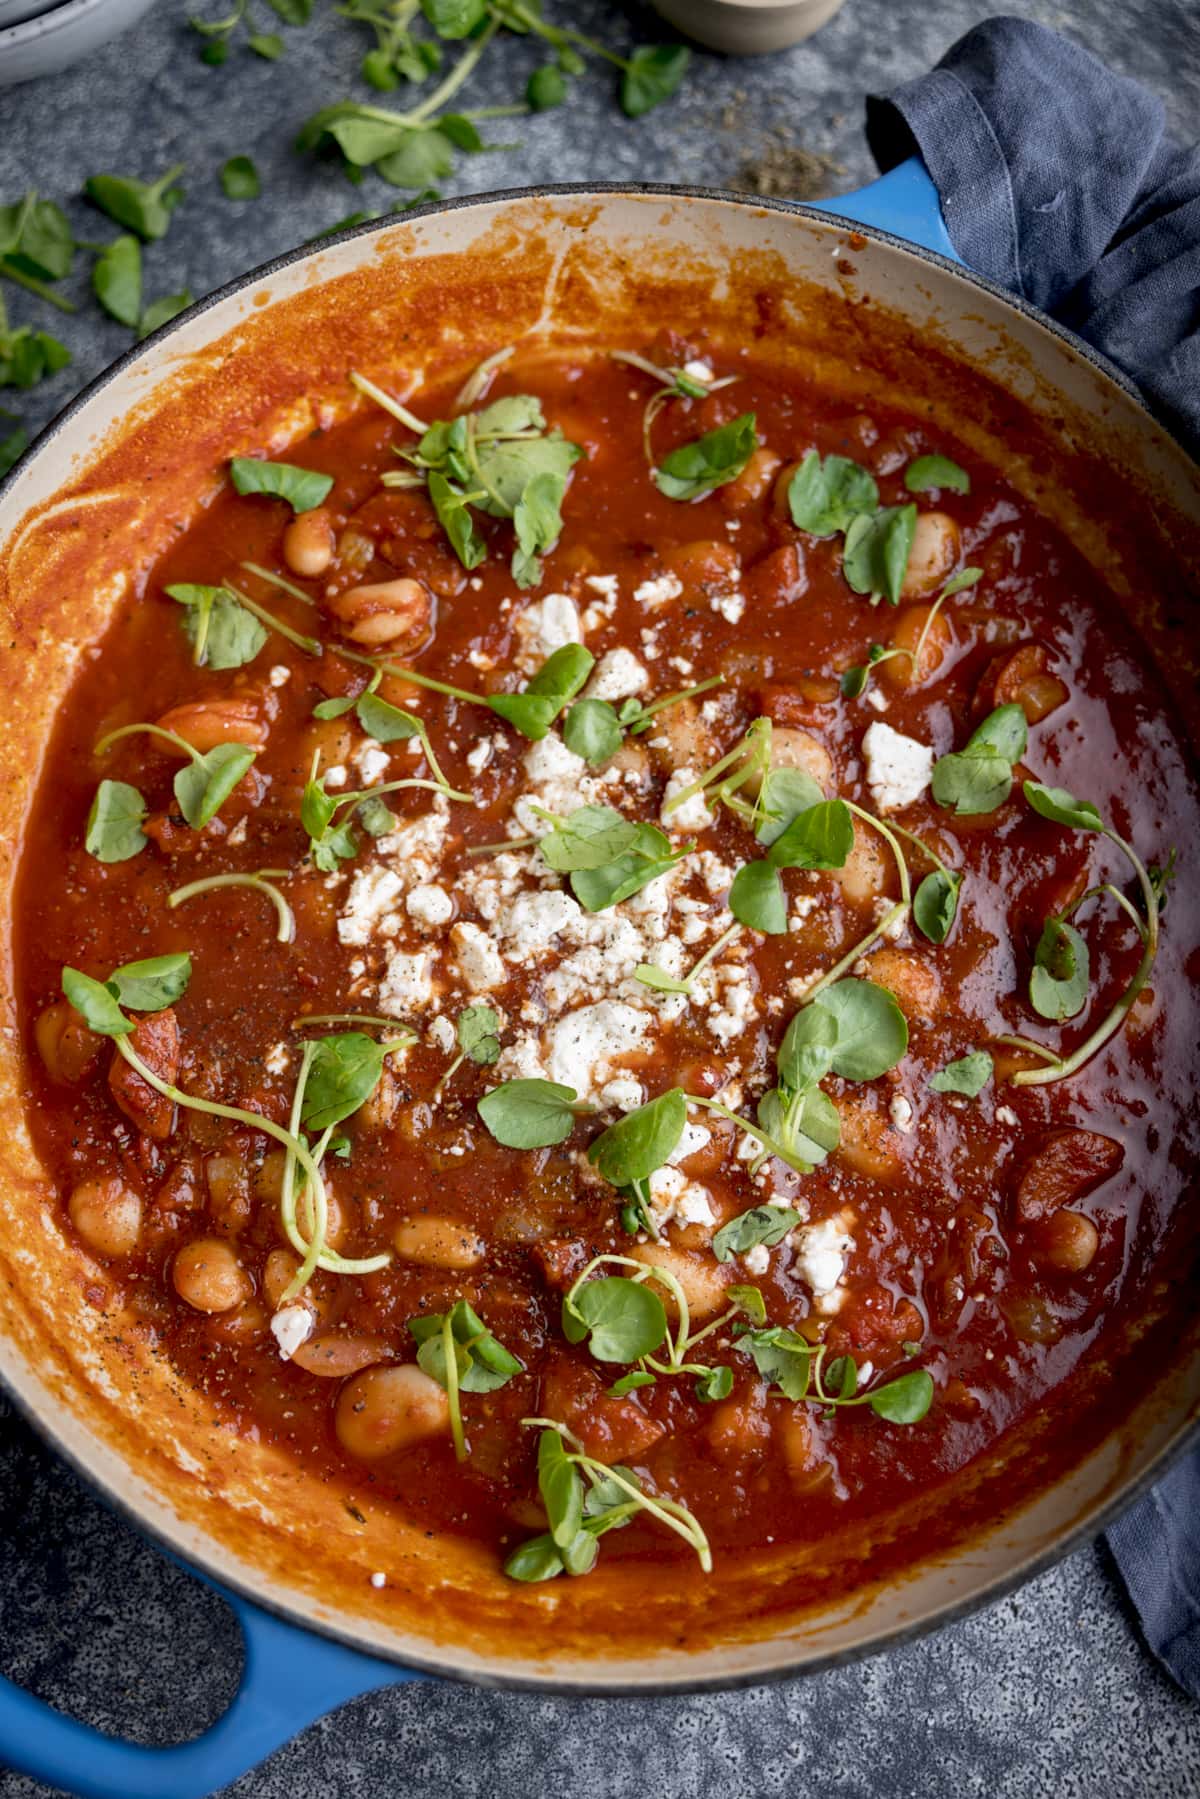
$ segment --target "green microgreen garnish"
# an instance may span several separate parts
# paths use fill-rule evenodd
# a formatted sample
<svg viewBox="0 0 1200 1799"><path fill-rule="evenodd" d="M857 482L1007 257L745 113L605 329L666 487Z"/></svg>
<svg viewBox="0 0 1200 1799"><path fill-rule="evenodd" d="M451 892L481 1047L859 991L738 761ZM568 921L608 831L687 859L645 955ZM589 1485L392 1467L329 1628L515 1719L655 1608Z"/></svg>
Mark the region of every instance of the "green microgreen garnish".
<svg viewBox="0 0 1200 1799"><path fill-rule="evenodd" d="M260 177L256 165L248 155L235 155L226 161L220 172L220 184L224 196L233 201L251 200L260 197L262 189Z"/></svg>
<svg viewBox="0 0 1200 1799"><path fill-rule="evenodd" d="M994 811L1010 797L1015 768L1027 750L1028 730L1024 712L1019 704L1011 703L996 708L972 733L963 749L940 758L934 765L931 788L936 803L953 808L957 816L971 816Z"/></svg>
<svg viewBox="0 0 1200 1799"><path fill-rule="evenodd" d="M256 751L249 746L232 742L219 744L203 754L178 734L149 723L136 723L111 731L96 744L93 753L101 757L119 740L138 734L146 734L169 745L189 759L174 777L173 790L182 815L190 827L199 830L210 822L254 761ZM98 791L89 819L88 834L99 828L102 812L111 812L112 796L108 795L103 805ZM129 789L123 799L137 790ZM106 859L126 859L122 856Z"/></svg>
<svg viewBox="0 0 1200 1799"><path fill-rule="evenodd" d="M375 659L344 648L339 653L382 674L392 675L468 704L486 707L534 742L546 736L558 716L581 689L594 667L594 656L581 644L567 644L554 651L519 692L484 695L446 683L415 669Z"/></svg>
<svg viewBox="0 0 1200 1799"><path fill-rule="evenodd" d="M820 537L843 535L842 572L853 592L869 595L874 603L884 596L893 606L899 603L915 533L917 510L914 504L880 508L876 481L868 471L845 457L831 456L822 459L814 449L807 454L794 473L788 491L790 513L797 528Z"/></svg>
<svg viewBox="0 0 1200 1799"><path fill-rule="evenodd" d="M268 633L260 621L224 587L188 583L172 585L165 590L169 597L185 608L182 621L185 633L193 644L193 664L219 670L244 666L256 657L268 639Z"/></svg>
<svg viewBox="0 0 1200 1799"><path fill-rule="evenodd" d="M286 463L246 458L233 458L230 463L230 476L235 489L239 495L261 494L281 498L290 504L294 515L298 515L321 506L333 485L332 476Z"/></svg>
<svg viewBox="0 0 1200 1799"><path fill-rule="evenodd" d="M484 1123L495 1140L505 1146L525 1150L557 1145L570 1134L577 1117L592 1109L580 1103L574 1088L538 1078L512 1080L493 1089L479 1100L477 1108Z"/></svg>
<svg viewBox="0 0 1200 1799"><path fill-rule="evenodd" d="M950 459L939 454L930 454L915 459L906 470L904 479L907 490L914 493L923 493L932 490L944 490L963 495L969 494L971 485L969 476L966 471Z"/></svg>
<svg viewBox="0 0 1200 1799"><path fill-rule="evenodd" d="M826 1344L813 1345L785 1326L746 1330L738 1336L737 1349L750 1356L762 1377L793 1403L808 1401L832 1412L835 1408L866 1405L879 1417L897 1424L915 1424L925 1417L935 1394L932 1378L925 1369L914 1370L862 1393L857 1392L858 1366L852 1355L838 1356L823 1367L828 1351Z"/></svg>
<svg viewBox="0 0 1200 1799"><path fill-rule="evenodd" d="M263 894L271 903L277 915L276 941L293 942L295 935L294 915L287 900L274 884L274 880L286 878L291 871L273 868L244 873L232 872L201 878L173 890L167 897L168 908L173 909L193 898L208 892L240 887Z"/></svg>
<svg viewBox="0 0 1200 1799"><path fill-rule="evenodd" d="M899 603L916 529L917 509L914 503L881 509L869 516L861 514L852 521L845 535L842 564L843 576L854 592L869 596L874 603L883 596L894 606Z"/></svg>
<svg viewBox="0 0 1200 1799"><path fill-rule="evenodd" d="M1040 1016L1053 1022L1062 1023L1078 1015L1086 1003L1090 976L1090 962L1087 944L1077 929L1060 916L1046 921L1036 947L1029 985L1030 1003Z"/></svg>
<svg viewBox="0 0 1200 1799"><path fill-rule="evenodd" d="M698 978L738 933L741 927L736 919L696 961L684 976L677 978L656 965L643 963L634 968L634 978L652 989L673 994L692 995Z"/></svg>
<svg viewBox="0 0 1200 1799"><path fill-rule="evenodd" d="M976 567L968 567L959 571L945 583L924 621L915 649L898 646L886 647L877 643L870 646L867 663L846 668L840 678L840 690L844 698L860 697L868 687L873 670L884 662L900 657L909 658L914 674L919 673L923 651L936 617L945 601L956 593L975 586L982 577L983 569Z"/></svg>
<svg viewBox="0 0 1200 1799"><path fill-rule="evenodd" d="M717 675L686 689L668 694L647 705L632 697L622 702L619 708L609 701L593 698L584 698L576 701L567 714L562 727L563 740L567 747L594 767L602 766L621 748L626 735L641 735L650 729L656 717L667 708L696 697L724 684L725 677Z"/></svg>
<svg viewBox="0 0 1200 1799"><path fill-rule="evenodd" d="M755 1207L732 1218L713 1235L712 1248L717 1260L723 1263L760 1245L770 1248L780 1244L791 1230L804 1221L801 1213L786 1206L764 1205Z"/></svg>
<svg viewBox="0 0 1200 1799"><path fill-rule="evenodd" d="M567 874L573 894L586 911L598 912L631 897L658 876L672 868L694 848L693 843L674 849L664 832L650 823L629 821L608 806L585 805L563 818L535 809L553 828L537 842L545 863L557 873Z"/></svg>
<svg viewBox="0 0 1200 1799"><path fill-rule="evenodd" d="M479 1066L490 1066L497 1061L501 1052L499 1033L501 1025L499 1014L487 1005L467 1006L459 1015L456 1025L457 1054L438 1081L432 1097L435 1103L463 1062L468 1059Z"/></svg>
<svg viewBox="0 0 1200 1799"><path fill-rule="evenodd" d="M634 352L612 351L612 359L649 375L661 384L646 404L643 414L642 434L645 459L651 470L655 465L652 443L652 432L655 419L672 399L700 400L736 381L737 376L699 378L682 367L663 367Z"/></svg>
<svg viewBox="0 0 1200 1799"><path fill-rule="evenodd" d="M185 168L182 163L168 169L155 183L145 183L136 178L102 174L88 178L83 189L88 199L118 224L147 242L161 239L168 230L173 212L185 196L177 184Z"/></svg>
<svg viewBox="0 0 1200 1799"><path fill-rule="evenodd" d="M422 1370L446 1390L449 1401L451 1432L457 1460L465 1460L468 1452L458 1396L460 1392L483 1393L499 1390L524 1369L524 1364L500 1343L466 1300L459 1299L445 1314L420 1314L409 1319L406 1325L419 1346L417 1361Z"/></svg>
<svg viewBox="0 0 1200 1799"><path fill-rule="evenodd" d="M343 716L352 709L366 734L382 744L419 738L424 756L435 782L440 783L447 798L465 801L471 797L452 789L435 755L424 721L417 716L381 698L375 691L382 677L382 670L377 669L365 689L358 696L341 696L320 702L313 708L313 716L325 720Z"/></svg>
<svg viewBox="0 0 1200 1799"><path fill-rule="evenodd" d="M101 252L93 266L92 283L94 293L104 310L121 324L136 329L142 313L142 286L141 251L138 239L132 235L125 235L116 239Z"/></svg>
<svg viewBox="0 0 1200 1799"><path fill-rule="evenodd" d="M588 1160L607 1181L620 1191L646 1179L666 1162L679 1143L686 1123L688 1098L677 1087L626 1114L598 1136L588 1148Z"/></svg>
<svg viewBox="0 0 1200 1799"><path fill-rule="evenodd" d="M974 1051L961 1058L950 1062L939 1072L928 1079L928 1086L936 1092L956 1094L971 1098L977 1097L991 1079L994 1071L993 1057L987 1051Z"/></svg>
<svg viewBox="0 0 1200 1799"><path fill-rule="evenodd" d="M794 814L776 836L768 824L772 840L763 859L743 865L734 876L729 895L729 908L740 923L771 935L787 931L787 906L780 870L794 868L813 871L827 871L843 867L854 845L854 830L850 809L844 801L820 799Z"/></svg>
<svg viewBox="0 0 1200 1799"><path fill-rule="evenodd" d="M674 501L691 501L705 496L740 475L757 447L756 415L750 411L669 452L652 470L652 477L660 492Z"/></svg>
<svg viewBox="0 0 1200 1799"><path fill-rule="evenodd" d="M504 1572L512 1579L537 1582L565 1573L581 1576L596 1564L599 1537L610 1529L622 1527L642 1512L683 1538L695 1550L702 1569L710 1573L713 1561L705 1533L690 1511L673 1500L645 1492L636 1476L626 1468L605 1464L585 1454L578 1439L562 1423L546 1418L526 1418L522 1424L541 1430L538 1452L538 1484L550 1531L521 1545L504 1563Z"/></svg>
<svg viewBox="0 0 1200 1799"><path fill-rule="evenodd" d="M353 859L360 848L352 824L352 816L372 838L386 835L396 824L396 818L382 802L383 794L409 790L431 791L460 802L468 802L470 797L447 787L443 781L409 777L342 794L331 794L325 791L326 776L319 774L320 753L318 749L302 796L300 820L310 840L308 852L315 866L323 873L334 873L342 861ZM342 812L350 814L339 821L336 816Z"/></svg>
<svg viewBox="0 0 1200 1799"><path fill-rule="evenodd" d="M139 342L172 320L193 304L193 296L189 290L185 289L175 294L165 296L143 308L138 324L137 331Z"/></svg>
<svg viewBox="0 0 1200 1799"><path fill-rule="evenodd" d="M99 861L109 863L124 861L140 853L149 841L142 829L148 809L138 789L126 783L106 780L100 782L89 812L85 833L85 850Z"/></svg>

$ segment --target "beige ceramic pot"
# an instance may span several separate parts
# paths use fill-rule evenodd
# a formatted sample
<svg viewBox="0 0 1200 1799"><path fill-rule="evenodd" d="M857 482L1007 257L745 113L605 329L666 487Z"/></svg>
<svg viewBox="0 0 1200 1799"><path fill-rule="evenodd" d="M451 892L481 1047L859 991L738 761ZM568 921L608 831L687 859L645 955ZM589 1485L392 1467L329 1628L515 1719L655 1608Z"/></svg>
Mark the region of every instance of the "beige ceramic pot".
<svg viewBox="0 0 1200 1799"><path fill-rule="evenodd" d="M398 387L430 356L455 355L466 369L499 344L626 338L630 308L712 341L757 339L813 376L939 416L1051 514L1122 595L1194 732L1196 636L1180 641L1138 599L1158 583L1179 596L1200 592L1200 474L1115 375L1068 335L944 259L820 211L729 196L665 191L557 191L468 200L362 228L244 278L158 333L93 385L0 486L0 675L7 701L0 727L0 927L9 956L8 895L43 751L76 667L172 534L204 504L221 459L253 450L283 455L292 441L351 404L347 368L365 362ZM0 1152L0 1379L54 1445L148 1533L259 1607L381 1660L367 1661L245 1608L250 1680L229 1721L175 1758L174 1770L80 1731L0 1682L0 1755L79 1792L185 1796L210 1790L346 1694L401 1675L386 1662L480 1681L613 1694L756 1682L876 1649L994 1596L1079 1540L1164 1464L1200 1410L1200 1319L1182 1284L1157 1292L1130 1375L1116 1383L1098 1369L1075 1394L1076 1429L1066 1461L1039 1420L955 1484L952 1523L934 1491L891 1519L888 1544L850 1548L835 1540L726 1567L682 1597L665 1572L598 1569L588 1580L515 1588L476 1546L435 1540L312 1479L281 1454L225 1430L106 1302L103 1275L65 1235L22 1120L23 1054L8 1015L0 1039L6 1126ZM856 205L856 216L902 220L946 246L927 183L910 170ZM940 1517L941 1550L930 1557L930 1518Z"/></svg>
<svg viewBox="0 0 1200 1799"><path fill-rule="evenodd" d="M710 48L736 55L759 54L781 50L809 38L840 9L845 0L653 0L657 12L681 33Z"/></svg>

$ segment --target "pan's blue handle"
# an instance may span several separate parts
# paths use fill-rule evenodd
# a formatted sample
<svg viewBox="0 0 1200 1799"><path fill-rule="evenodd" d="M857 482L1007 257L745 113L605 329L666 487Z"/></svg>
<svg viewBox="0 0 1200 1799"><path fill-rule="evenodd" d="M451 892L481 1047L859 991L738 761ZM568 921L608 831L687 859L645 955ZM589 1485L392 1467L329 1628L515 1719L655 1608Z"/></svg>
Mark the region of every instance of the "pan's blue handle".
<svg viewBox="0 0 1200 1799"><path fill-rule="evenodd" d="M316 1719L361 1693L422 1678L412 1671L360 1653L281 1621L211 1582L233 1609L243 1632L245 1655L241 1682L230 1708L214 1726L192 1742L164 1749L132 1745L74 1721L0 1676L0 1762L81 1799L204 1799L224 1788Z"/></svg>
<svg viewBox="0 0 1200 1799"><path fill-rule="evenodd" d="M867 226L885 230L921 248L933 251L954 262L961 262L946 230L937 189L921 160L915 155L866 186L850 194L814 203L814 208Z"/></svg>

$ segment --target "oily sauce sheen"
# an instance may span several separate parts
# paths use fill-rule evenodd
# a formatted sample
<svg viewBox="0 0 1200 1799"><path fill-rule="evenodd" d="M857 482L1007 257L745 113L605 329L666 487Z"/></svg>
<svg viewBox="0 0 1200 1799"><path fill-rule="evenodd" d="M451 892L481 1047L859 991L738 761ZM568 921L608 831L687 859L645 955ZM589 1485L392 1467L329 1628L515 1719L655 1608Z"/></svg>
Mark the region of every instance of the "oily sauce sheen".
<svg viewBox="0 0 1200 1799"><path fill-rule="evenodd" d="M23 853L18 974L28 1044L30 1128L81 1245L88 1295L148 1339L228 1429L285 1446L305 1466L434 1530L478 1537L502 1554L541 1528L530 1416L550 1416L700 1519L717 1555L881 1525L911 1497L954 1479L1037 1411L1057 1410L1056 1444L1069 1456L1079 1371L1121 1380L1156 1282L1185 1279L1194 1227L1181 1211L1198 1140L1193 1092L1196 787L1161 688L1095 571L1000 476L918 419L856 412L739 351L710 358L736 384L699 401L674 399L654 425L657 455L750 410L764 450L740 479L688 504L656 492L641 452L641 415L655 383L603 354L517 354L487 395L536 393L549 421L582 447L540 588L520 593L509 574L512 526L484 519L488 559L468 577L423 495L379 486L411 435L374 405L292 447L287 460L336 477L325 507L338 549L319 579L296 575L282 556L288 506L223 489L163 558L82 667L47 763ZM404 575L435 596L435 630L401 661L467 690L513 690L521 679L519 613L556 593L573 599L594 656L625 647L646 670L645 701L723 674L717 694L666 710L599 802L656 823L671 770L703 772L761 715L824 752L828 789L876 813L861 741L875 720L944 755L1002 700L1034 696L1028 750L1011 798L992 813L958 819L925 794L893 815L965 876L957 922L942 946L908 929L871 950L861 973L894 992L909 1022L909 1053L881 1080L823 1083L842 1113L842 1146L808 1176L773 1162L756 1182L719 1119L693 1112L711 1137L684 1172L707 1193L714 1223L670 1223L662 1245L695 1283L754 1282L769 1317L870 1365L875 1382L918 1365L933 1375L935 1400L919 1424L896 1426L859 1407L830 1415L771 1390L725 1328L704 1349L735 1372L731 1396L705 1405L686 1378L607 1398L620 1369L563 1339L561 1294L593 1255L630 1252L616 1194L587 1171L581 1151L615 1112L582 1121L561 1147L520 1152L493 1141L475 1104L514 1064L463 1065L434 1101L451 1055L429 1026L475 1002L500 1010L505 1054L540 1031L546 974L572 951L555 942L505 955L505 984L473 993L457 968L449 922L421 926L397 898L390 928L339 941L353 882L386 853L362 831L358 856L332 876L311 869L298 806L316 749L358 789L356 716L314 721L317 702L361 690L368 671L344 655L331 597ZM420 1035L347 1130L350 1156L326 1162L343 1255L387 1251L405 1220L446 1220L450 1267L404 1258L362 1278L319 1273L310 1289L333 1374L283 1360L268 1324L279 1289L278 1153L262 1132L181 1110L154 1136L112 1100L108 1042L46 1064L34 1036L67 962L103 979L119 963L186 948L194 971L177 1016L181 1089L287 1120L303 1014L378 1013L390 956L429 949L432 993L395 1012ZM648 1040L619 1067L651 1097L671 1087L720 1094L752 1118L804 979L833 965L898 893L882 839L862 825L860 877L786 872L793 927L778 937L742 931L721 959L750 993L734 1023L713 1032L715 997L668 1016L625 973L620 998L652 1009ZM932 666L883 662L870 683L887 707L839 694L839 674L906 629L937 588L894 609L851 592L840 572L841 537L813 538L790 523L784 493L792 466L811 448L852 458L875 474L884 506L905 503L904 468L925 453L950 455L970 473L970 493L916 496L958 527L953 566L979 566L983 578L945 603ZM1030 960L1044 920L1106 879L1125 890L1130 868L1107 842L1037 818L1021 793L1022 771L1089 799L1149 864L1180 851L1151 982L1123 1031L1069 1081L1021 1089L1003 1077L1034 1062L993 1042L1018 1033L1069 1051L1128 983L1140 953L1133 924L1115 902L1088 902L1074 917L1092 953L1087 1009L1063 1026L1039 1020L1027 1001ZM495 1393L462 1397L469 1458L457 1464L446 1429L371 1460L349 1454L334 1422L347 1369L415 1361L406 1321L466 1298L526 1370ZM464 853L512 834L531 744L487 712L387 676L380 693L420 714L449 782L475 802L451 805L433 882L453 897L455 920L492 928L477 902L488 859ZM191 831L171 800L177 757L145 735L92 755L103 733L195 701L240 704L266 744L211 826ZM712 1257L713 1228L773 1195L821 1220L845 1214L850 1239L837 1308L820 1311L791 1239L770 1250L766 1273ZM167 585L228 580L326 647L317 660L276 636L238 671L196 669ZM147 850L106 866L83 849L87 811L102 776L137 786L150 806ZM287 868L296 940L277 943L269 904L244 888L214 892L168 911L169 892L206 874ZM178 1293L173 1273L197 1242L226 1246L227 1309L200 1311ZM724 809L706 830L671 831L732 871L758 851L744 824ZM991 1045L997 1074L976 1099L956 1100L926 1085L947 1062ZM688 1559L687 1548L649 1523L605 1536L601 1556ZM133 1202L108 1238L71 1193L109 1176ZM459 372L408 399L425 420L451 417ZM1102 1179L1054 1133L1070 1129L1107 1140ZM688 965L731 922L712 893ZM252 560L310 593L312 608L237 568ZM429 815L432 795L419 789L389 796L400 823ZM380 780L428 770L395 742ZM694 349L662 338L643 353L678 366ZM1050 1153L1069 1175L1039 1186L1038 1157ZM648 583L672 595L657 605L634 597Z"/></svg>

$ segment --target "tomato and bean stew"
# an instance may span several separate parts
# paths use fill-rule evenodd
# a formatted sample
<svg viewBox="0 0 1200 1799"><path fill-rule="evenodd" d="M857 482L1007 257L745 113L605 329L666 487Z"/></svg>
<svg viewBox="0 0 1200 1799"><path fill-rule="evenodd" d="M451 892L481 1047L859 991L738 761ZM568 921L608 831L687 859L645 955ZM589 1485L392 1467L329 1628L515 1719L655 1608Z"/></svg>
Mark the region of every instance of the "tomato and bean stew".
<svg viewBox="0 0 1200 1799"><path fill-rule="evenodd" d="M1001 475L921 420L855 407L752 354L663 335L642 344L508 350L397 395L378 370L350 370L344 418L277 459L238 457L84 662L54 740L25 847L18 976L30 1046L31 1128L95 1287L224 1421L433 1531L482 1540L514 1582L585 1576L599 1560L666 1557L673 1570L883 1520L923 1488L954 1483L1038 1412L1071 1434L1073 1380L1127 1340L1169 1262L1199 1135L1191 1082L1196 904L1179 858L1199 839L1196 790L1165 694L1103 580Z"/></svg>

